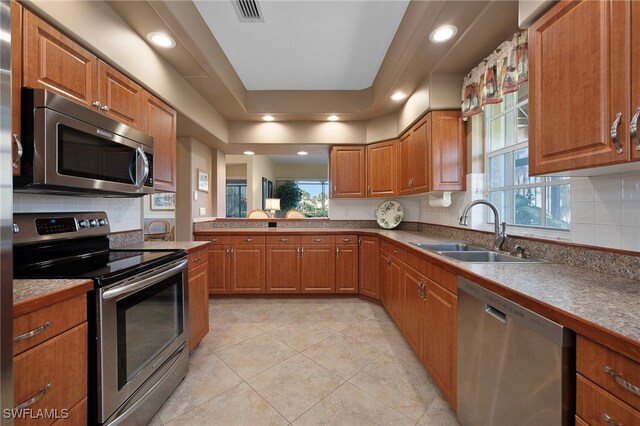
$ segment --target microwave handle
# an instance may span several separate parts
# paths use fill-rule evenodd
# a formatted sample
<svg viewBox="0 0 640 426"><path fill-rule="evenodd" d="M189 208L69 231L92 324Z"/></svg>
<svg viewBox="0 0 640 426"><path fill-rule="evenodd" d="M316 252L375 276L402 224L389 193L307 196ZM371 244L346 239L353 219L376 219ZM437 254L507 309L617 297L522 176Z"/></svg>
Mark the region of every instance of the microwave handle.
<svg viewBox="0 0 640 426"><path fill-rule="evenodd" d="M137 150L141 157L143 161L143 173L141 178L139 182L135 183L138 188L142 188L147 179L149 175L150 170L149 163L148 159L142 147L138 147Z"/></svg>

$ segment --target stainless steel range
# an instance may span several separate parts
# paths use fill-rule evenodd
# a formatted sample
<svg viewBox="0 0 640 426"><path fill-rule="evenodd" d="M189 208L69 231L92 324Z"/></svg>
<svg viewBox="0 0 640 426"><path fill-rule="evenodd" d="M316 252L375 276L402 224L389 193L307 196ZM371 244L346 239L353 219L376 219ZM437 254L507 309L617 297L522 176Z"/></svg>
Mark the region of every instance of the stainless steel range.
<svg viewBox="0 0 640 426"><path fill-rule="evenodd" d="M186 287L187 279L187 257L184 251L109 250L109 222L105 212L84 212L80 213L35 213L14 215L14 277L19 278L88 278L95 282L94 290L89 297L89 365L90 424L146 424L169 396L186 374L188 366L187 329L186 319L187 307Z"/></svg>

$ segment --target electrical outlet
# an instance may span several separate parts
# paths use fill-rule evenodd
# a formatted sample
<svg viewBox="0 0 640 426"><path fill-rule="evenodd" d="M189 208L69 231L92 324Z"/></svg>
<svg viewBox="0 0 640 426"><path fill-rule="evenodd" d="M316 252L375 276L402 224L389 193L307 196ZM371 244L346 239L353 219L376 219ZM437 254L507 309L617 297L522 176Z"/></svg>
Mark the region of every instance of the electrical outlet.
<svg viewBox="0 0 640 426"><path fill-rule="evenodd" d="M193 199L195 201L199 200L198 199L198 191L196 190L194 190Z"/></svg>
<svg viewBox="0 0 640 426"><path fill-rule="evenodd" d="M348 217L350 212L348 208L345 208L344 211L344 216L347 217Z"/></svg>
<svg viewBox="0 0 640 426"><path fill-rule="evenodd" d="M205 216L206 212L206 208L204 207L200 207L199 210L199 215L201 216Z"/></svg>

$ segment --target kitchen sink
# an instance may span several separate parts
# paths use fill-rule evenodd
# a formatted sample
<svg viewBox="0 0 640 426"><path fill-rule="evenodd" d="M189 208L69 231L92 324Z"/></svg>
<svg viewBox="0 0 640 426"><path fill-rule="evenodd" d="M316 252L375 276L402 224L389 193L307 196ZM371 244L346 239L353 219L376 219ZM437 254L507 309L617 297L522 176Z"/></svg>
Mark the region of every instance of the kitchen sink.
<svg viewBox="0 0 640 426"><path fill-rule="evenodd" d="M410 243L426 250L438 252L471 252L469 251L478 252L484 252L489 250L480 247L457 243L434 243L430 244L424 243Z"/></svg>
<svg viewBox="0 0 640 426"><path fill-rule="evenodd" d="M544 260L532 258L520 258L506 254L489 251L440 251L439 254L457 260L473 263L543 263Z"/></svg>

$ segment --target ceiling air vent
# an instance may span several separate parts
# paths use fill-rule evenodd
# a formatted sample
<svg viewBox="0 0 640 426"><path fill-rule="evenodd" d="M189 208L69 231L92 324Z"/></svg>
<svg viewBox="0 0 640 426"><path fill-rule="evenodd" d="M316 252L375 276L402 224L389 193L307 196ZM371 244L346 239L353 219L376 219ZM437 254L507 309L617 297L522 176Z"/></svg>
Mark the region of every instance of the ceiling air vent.
<svg viewBox="0 0 640 426"><path fill-rule="evenodd" d="M261 12L261 9L258 2L254 0L232 0L235 9L239 19L242 22L265 22Z"/></svg>

